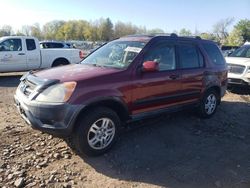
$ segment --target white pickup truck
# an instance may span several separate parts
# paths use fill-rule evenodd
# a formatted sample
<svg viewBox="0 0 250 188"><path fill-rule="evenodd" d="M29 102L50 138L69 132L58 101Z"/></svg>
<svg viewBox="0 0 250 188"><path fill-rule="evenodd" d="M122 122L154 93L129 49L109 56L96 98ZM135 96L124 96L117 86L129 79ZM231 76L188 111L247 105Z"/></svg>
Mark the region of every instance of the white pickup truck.
<svg viewBox="0 0 250 188"><path fill-rule="evenodd" d="M250 86L250 44L247 44L246 42L246 44L239 48L235 50L232 54L225 58L228 66L228 83L232 85L241 85Z"/></svg>
<svg viewBox="0 0 250 188"><path fill-rule="evenodd" d="M83 54L81 50L69 48L68 49L64 48L58 49L40 49L39 43L38 39L34 37L20 36L9 36L5 37L0 37L0 72L7 72L26 71L30 70L47 68L62 65L73 63L77 63L81 61L83 57Z"/></svg>

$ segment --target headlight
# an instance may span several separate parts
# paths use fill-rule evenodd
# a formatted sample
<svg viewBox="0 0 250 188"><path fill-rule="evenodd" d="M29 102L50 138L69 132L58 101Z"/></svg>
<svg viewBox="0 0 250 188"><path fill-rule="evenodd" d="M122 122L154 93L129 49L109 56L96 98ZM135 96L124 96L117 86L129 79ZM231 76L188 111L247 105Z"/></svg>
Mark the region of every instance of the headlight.
<svg viewBox="0 0 250 188"><path fill-rule="evenodd" d="M35 100L41 102L48 102L55 103L66 102L71 96L76 86L76 82L65 82L59 84L53 85L49 87L43 91L37 96Z"/></svg>

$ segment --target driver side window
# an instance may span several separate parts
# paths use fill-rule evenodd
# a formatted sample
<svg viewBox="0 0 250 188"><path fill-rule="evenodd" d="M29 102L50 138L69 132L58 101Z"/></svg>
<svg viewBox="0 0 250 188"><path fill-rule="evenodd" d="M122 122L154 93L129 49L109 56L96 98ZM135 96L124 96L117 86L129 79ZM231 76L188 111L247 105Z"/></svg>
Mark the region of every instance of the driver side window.
<svg viewBox="0 0 250 188"><path fill-rule="evenodd" d="M149 50L147 54L145 54L143 63L144 62L147 61L154 61L158 63L159 65L159 71L174 70L176 69L175 51L175 47L174 45L164 44L160 44L156 46Z"/></svg>
<svg viewBox="0 0 250 188"><path fill-rule="evenodd" d="M21 39L8 39L6 40L1 43L0 44L0 51L22 51L22 46Z"/></svg>

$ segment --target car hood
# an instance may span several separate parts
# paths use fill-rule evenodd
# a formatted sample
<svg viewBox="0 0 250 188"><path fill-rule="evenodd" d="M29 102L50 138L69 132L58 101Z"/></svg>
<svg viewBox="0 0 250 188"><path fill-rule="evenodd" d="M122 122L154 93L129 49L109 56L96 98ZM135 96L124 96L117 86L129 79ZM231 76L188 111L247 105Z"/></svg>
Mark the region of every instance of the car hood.
<svg viewBox="0 0 250 188"><path fill-rule="evenodd" d="M96 77L109 74L119 72L123 70L119 69L109 68L101 67L97 67L90 65L76 64L72 64L70 65L62 66L44 70L40 71L34 73L35 76L45 79L56 79L62 81L60 82L72 81L76 81L88 79L94 77Z"/></svg>
<svg viewBox="0 0 250 188"><path fill-rule="evenodd" d="M227 63L232 64L242 65L246 66L250 66L250 58L246 58L236 57L227 57L225 58Z"/></svg>

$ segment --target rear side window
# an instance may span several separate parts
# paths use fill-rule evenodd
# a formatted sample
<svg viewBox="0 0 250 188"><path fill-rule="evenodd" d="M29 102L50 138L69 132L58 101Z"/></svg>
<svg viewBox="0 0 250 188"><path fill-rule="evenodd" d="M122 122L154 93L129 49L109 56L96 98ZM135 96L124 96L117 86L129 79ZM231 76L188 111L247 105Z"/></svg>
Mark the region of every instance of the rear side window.
<svg viewBox="0 0 250 188"><path fill-rule="evenodd" d="M217 45L210 43L204 43L203 46L212 62L217 65L221 65L226 63L225 62L223 56L220 51Z"/></svg>
<svg viewBox="0 0 250 188"><path fill-rule="evenodd" d="M34 39L26 39L26 44L28 52L29 51L35 50L36 49L36 45Z"/></svg>
<svg viewBox="0 0 250 188"><path fill-rule="evenodd" d="M198 68L203 67L204 61L203 63L203 58L199 51L197 50L196 46L195 46L191 44L181 44L179 45L178 45L180 60L180 64L181 68L187 69L190 68Z"/></svg>

